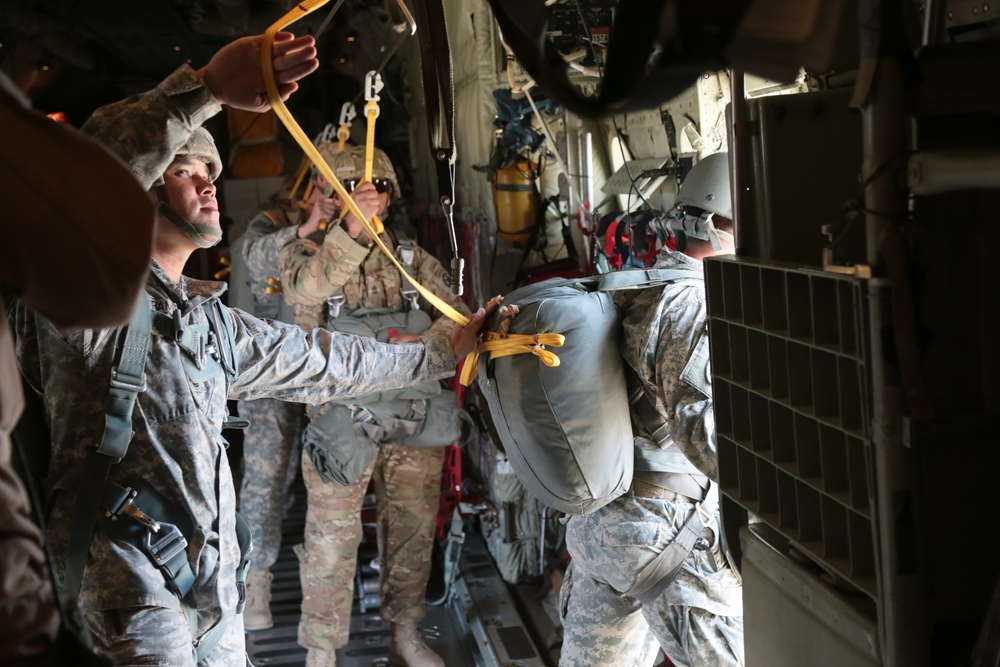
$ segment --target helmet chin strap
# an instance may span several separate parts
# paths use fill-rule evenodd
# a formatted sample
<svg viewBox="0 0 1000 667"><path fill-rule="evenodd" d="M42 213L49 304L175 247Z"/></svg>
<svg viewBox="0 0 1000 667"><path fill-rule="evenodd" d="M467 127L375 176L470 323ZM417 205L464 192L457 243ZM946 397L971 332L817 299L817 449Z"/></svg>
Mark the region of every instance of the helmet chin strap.
<svg viewBox="0 0 1000 667"><path fill-rule="evenodd" d="M676 232L681 232L687 236L710 241L714 252L720 252L724 249L723 242L727 240L730 244L735 240L731 233L717 229L713 222L713 213L705 211L697 216L686 213L672 214L668 219L668 228Z"/></svg>
<svg viewBox="0 0 1000 667"><path fill-rule="evenodd" d="M158 186L156 189L159 202L158 213L171 222L174 226L178 228L185 237L200 248L209 248L218 244L222 238L222 232L220 228L212 225L202 225L193 223L179 214L167 203L165 193L162 186Z"/></svg>

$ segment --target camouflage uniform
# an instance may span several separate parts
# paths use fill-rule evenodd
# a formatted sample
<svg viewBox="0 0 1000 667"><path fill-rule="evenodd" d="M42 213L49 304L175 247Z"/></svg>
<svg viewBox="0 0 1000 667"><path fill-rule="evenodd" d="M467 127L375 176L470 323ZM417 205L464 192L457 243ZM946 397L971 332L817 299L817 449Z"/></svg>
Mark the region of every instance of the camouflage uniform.
<svg viewBox="0 0 1000 667"><path fill-rule="evenodd" d="M695 506L689 503L636 496L630 492L595 512L568 519L567 545L572 558L560 595L565 637L560 662L561 667L604 664L627 665L652 664L656 648L649 640L650 633L677 666L743 665L742 591L738 575L731 570L719 548L691 551L676 579L649 606L619 591L628 590L646 565L672 541ZM680 280L666 286L616 294L616 302L625 307L623 357L641 379L644 391L655 403L658 413L667 416L674 444L701 473L715 478L714 423L707 359L706 312L703 282L696 280ZM666 470L656 463L658 453L643 447L637 438L636 472ZM665 251L655 266L659 268L701 263L681 254Z"/></svg>
<svg viewBox="0 0 1000 667"><path fill-rule="evenodd" d="M296 326L262 321L238 310L228 309L221 314L230 321L239 376L230 383L222 373L197 382L188 378L183 353L173 337L153 333L145 367L148 386L138 397L132 416L134 435L125 458L111 468L110 481L127 487L133 480L158 491L174 510L189 517L193 525L186 551L196 582L184 604L167 586L163 574L144 553L97 528L92 539L78 603L100 648L125 664L193 665L196 640L220 622L229 623L219 645L201 665L246 665L242 620L235 612L237 603L236 570L240 557L235 528L235 492L220 430L226 416L226 400L269 397L298 402L321 402L371 391L379 391L453 375L456 361L450 341L445 336L429 336L414 344L392 345L321 331L305 332ZM75 496L70 475L79 470L102 425L118 329L89 330L63 329L21 308L17 309L18 359L25 376L43 396L53 438L50 471L54 486L48 532L60 577L64 574ZM144 187L152 184L198 125L220 108L191 68L182 68L154 91L99 110L87 125L119 155L143 154L129 164ZM200 305L220 297L225 284L184 278L175 284L154 261L145 292L157 312L171 316L178 311L187 319L184 325L207 326L209 320ZM145 112L141 128L128 124L137 109Z"/></svg>
<svg viewBox="0 0 1000 667"><path fill-rule="evenodd" d="M309 495L305 542L299 553L304 597L298 640L303 646L330 651L347 643L353 596L356 558L361 536L359 510L370 478L374 478L377 497L378 534L381 568L380 588L382 617L396 624L414 624L424 617L423 600L430 571L430 555L438 503L443 449L413 449L394 443L380 443L378 455L359 480L350 486L323 482L310 459L303 457L303 474ZM297 322L304 327L322 326L326 322L327 298L341 287L345 298L343 312L348 313L358 307L404 309L400 274L379 249L352 239L340 226L332 226L320 246L308 240L295 240L281 251L280 264L284 294L295 309ZM451 294L444 269L438 261L419 248L414 248L413 273L419 282L461 312L469 312L461 300ZM446 332L453 324L440 316L428 332ZM381 235L389 248L395 247L389 233Z"/></svg>
<svg viewBox="0 0 1000 667"><path fill-rule="evenodd" d="M197 579L194 594L199 606L198 637L221 618L232 619L237 600L235 569L240 556L235 533L235 493L220 430L226 415L226 399L271 397L313 403L449 376L454 372L455 360L447 337L437 336L415 344L389 345L323 331L305 332L295 326L262 321L230 308L240 376L228 387L222 375L195 384L186 375L178 346L168 338L154 334L146 368L149 387L139 395L133 418L135 434L125 459L113 467L110 480L124 487L137 478L158 491L174 506L189 513L196 527L189 539L190 562ZM114 353L115 329L61 331L43 319L18 310L19 361L34 386L41 389L52 421L53 449L51 468L56 476L79 468L101 422ZM88 612L103 612L109 626L116 621L109 612L153 606L180 619L181 601L165 587L164 577L144 554L97 531L92 542L79 604ZM220 297L224 284L186 279L177 285L154 263L147 291L157 311L171 314L180 306L194 324L207 322L199 303ZM63 565L74 498L70 492L57 492L48 529L58 564ZM217 649L209 658L209 664L243 664L242 650L238 658ZM239 617L231 624L234 636L243 634ZM100 639L105 632L91 617L91 627ZM189 664L190 644L183 660L165 664ZM129 656L134 647L119 646Z"/></svg>
<svg viewBox="0 0 1000 667"><path fill-rule="evenodd" d="M243 474L239 495L239 511L250 528L255 546L250 572L268 571L276 562L281 542L281 530L286 500L298 471L304 413L301 404L266 398L252 401L238 401L238 414L251 422L244 434L243 444L244 458ZM260 213L252 219L240 240L241 257L233 257L232 262L245 261L250 273L254 315L294 324L292 312L280 294L267 294L268 278L278 279L278 253L285 244L296 237L297 226L283 210L274 210Z"/></svg>

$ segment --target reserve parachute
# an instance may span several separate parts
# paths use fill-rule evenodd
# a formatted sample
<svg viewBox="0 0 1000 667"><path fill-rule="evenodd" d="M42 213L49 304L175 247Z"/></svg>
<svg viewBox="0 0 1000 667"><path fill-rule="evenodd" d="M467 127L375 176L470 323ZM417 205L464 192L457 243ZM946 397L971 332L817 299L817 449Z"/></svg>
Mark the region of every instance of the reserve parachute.
<svg viewBox="0 0 1000 667"><path fill-rule="evenodd" d="M484 326L487 342L480 346L478 377L500 439L515 474L530 493L549 506L569 514L589 514L627 492L633 475L633 440L625 364L620 353L621 317L612 300L614 290L649 288L683 278L702 277L696 267L622 271L591 278L573 279L557 278L519 288L505 297L503 306Z"/></svg>

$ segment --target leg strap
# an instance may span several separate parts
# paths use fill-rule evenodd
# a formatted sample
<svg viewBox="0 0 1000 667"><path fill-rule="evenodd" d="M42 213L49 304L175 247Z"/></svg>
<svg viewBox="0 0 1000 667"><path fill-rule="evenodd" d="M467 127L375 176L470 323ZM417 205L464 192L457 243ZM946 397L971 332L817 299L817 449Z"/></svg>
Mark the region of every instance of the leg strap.
<svg viewBox="0 0 1000 667"><path fill-rule="evenodd" d="M641 571L633 585L623 593L639 600L644 605L652 603L670 584L680 571L684 561L700 540L705 529L710 528L717 533L719 529L714 516L718 505L718 486L711 482L705 500L696 505L673 541Z"/></svg>

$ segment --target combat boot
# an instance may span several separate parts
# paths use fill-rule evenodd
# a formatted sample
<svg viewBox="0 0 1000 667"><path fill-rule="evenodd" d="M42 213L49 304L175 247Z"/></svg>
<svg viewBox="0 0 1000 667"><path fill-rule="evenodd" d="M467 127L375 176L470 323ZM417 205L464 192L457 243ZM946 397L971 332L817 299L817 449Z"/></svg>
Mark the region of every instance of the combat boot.
<svg viewBox="0 0 1000 667"><path fill-rule="evenodd" d="M308 648L307 653L305 667L336 667L336 655L335 651L316 648Z"/></svg>
<svg viewBox="0 0 1000 667"><path fill-rule="evenodd" d="M263 630L273 628L273 620L270 605L272 596L271 587L273 576L270 571L248 571L246 583L247 597L244 613L244 628L248 631Z"/></svg>
<svg viewBox="0 0 1000 667"><path fill-rule="evenodd" d="M391 667L444 667L444 660L424 643L415 624L394 624L392 626L392 639L388 656L388 662Z"/></svg>

